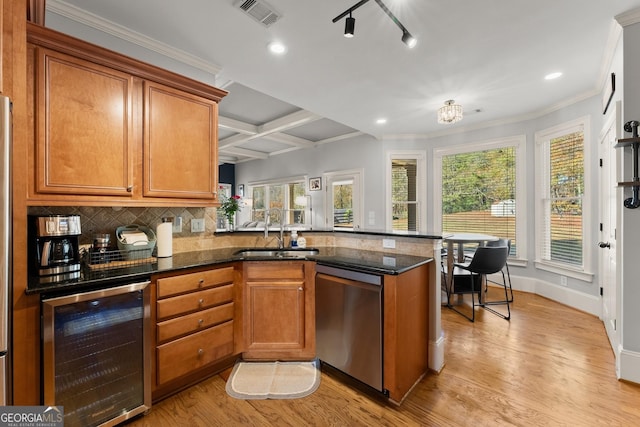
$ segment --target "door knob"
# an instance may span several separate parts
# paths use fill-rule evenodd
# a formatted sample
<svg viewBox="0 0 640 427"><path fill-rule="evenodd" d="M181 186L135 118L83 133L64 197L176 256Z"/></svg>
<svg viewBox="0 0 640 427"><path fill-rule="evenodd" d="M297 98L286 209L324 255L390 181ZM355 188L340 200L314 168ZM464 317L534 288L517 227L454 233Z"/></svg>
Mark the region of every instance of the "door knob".
<svg viewBox="0 0 640 427"><path fill-rule="evenodd" d="M599 242L598 245L601 248L610 248L611 246L609 242Z"/></svg>

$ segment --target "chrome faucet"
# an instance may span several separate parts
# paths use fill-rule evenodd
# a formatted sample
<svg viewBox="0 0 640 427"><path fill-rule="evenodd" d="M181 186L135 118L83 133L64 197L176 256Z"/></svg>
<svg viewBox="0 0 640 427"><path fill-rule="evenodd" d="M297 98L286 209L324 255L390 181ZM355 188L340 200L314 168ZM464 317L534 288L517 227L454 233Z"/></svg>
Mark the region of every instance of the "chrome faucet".
<svg viewBox="0 0 640 427"><path fill-rule="evenodd" d="M277 235L276 237L278 244L278 249L284 249L284 232L282 211L277 208L272 208L265 211L265 218L264 239L268 239L269 232L270 216L273 211L278 211L280 220L279 227L279 238Z"/></svg>

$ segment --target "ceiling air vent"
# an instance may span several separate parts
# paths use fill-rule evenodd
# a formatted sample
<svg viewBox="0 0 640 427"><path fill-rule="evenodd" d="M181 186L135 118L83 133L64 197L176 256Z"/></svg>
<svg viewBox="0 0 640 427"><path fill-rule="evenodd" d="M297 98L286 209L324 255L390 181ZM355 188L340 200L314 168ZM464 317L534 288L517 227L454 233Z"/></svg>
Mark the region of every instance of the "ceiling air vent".
<svg viewBox="0 0 640 427"><path fill-rule="evenodd" d="M281 14L274 9L273 7L263 0L239 0L234 3L234 5L260 23L267 27L271 25L281 18Z"/></svg>

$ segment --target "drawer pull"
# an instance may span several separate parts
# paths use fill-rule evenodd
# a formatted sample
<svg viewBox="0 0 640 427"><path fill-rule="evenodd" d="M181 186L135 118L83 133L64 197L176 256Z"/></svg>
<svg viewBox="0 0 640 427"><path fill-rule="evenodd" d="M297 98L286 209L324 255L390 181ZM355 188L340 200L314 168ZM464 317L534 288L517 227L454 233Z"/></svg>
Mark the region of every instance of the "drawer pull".
<svg viewBox="0 0 640 427"><path fill-rule="evenodd" d="M201 326L203 325L204 321L203 319L199 319L198 321L198 325Z"/></svg>
<svg viewBox="0 0 640 427"><path fill-rule="evenodd" d="M204 354L204 350L201 348L199 349L198 350L198 356L202 356Z"/></svg>
<svg viewBox="0 0 640 427"><path fill-rule="evenodd" d="M303 287L299 287L298 289L299 291L303 291Z"/></svg>
<svg viewBox="0 0 640 427"><path fill-rule="evenodd" d="M204 303L204 299L202 298L200 298L198 302L201 307Z"/></svg>
<svg viewBox="0 0 640 427"><path fill-rule="evenodd" d="M198 287L202 287L203 286L205 281L203 280L205 279L200 279L198 282Z"/></svg>

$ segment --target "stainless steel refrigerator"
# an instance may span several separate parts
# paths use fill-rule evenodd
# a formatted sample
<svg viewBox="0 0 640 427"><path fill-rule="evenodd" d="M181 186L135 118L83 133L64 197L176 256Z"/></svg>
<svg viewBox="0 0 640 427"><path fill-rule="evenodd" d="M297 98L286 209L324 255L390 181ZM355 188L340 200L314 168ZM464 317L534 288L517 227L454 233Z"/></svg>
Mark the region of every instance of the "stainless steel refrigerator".
<svg viewBox="0 0 640 427"><path fill-rule="evenodd" d="M0 210L0 340L0 406L11 404L11 378L9 342L10 332L10 321L9 310L11 297L12 281L12 210L11 203L12 199L11 176L11 103L8 97L0 95L0 185L1 189Z"/></svg>

